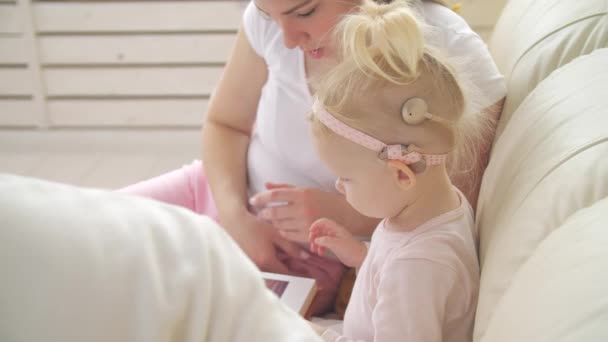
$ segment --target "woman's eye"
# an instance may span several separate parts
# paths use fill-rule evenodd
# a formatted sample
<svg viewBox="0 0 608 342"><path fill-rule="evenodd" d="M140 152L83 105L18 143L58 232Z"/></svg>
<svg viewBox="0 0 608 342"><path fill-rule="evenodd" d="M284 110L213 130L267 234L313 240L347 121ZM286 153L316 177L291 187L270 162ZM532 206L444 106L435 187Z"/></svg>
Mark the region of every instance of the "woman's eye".
<svg viewBox="0 0 608 342"><path fill-rule="evenodd" d="M304 18L310 16L315 12L316 8L315 6L314 8L313 8L307 12L306 13L302 13L296 14L299 16L297 17Z"/></svg>
<svg viewBox="0 0 608 342"><path fill-rule="evenodd" d="M256 8L263 18L267 20L270 20L271 18L268 12L265 11L260 8L256 6Z"/></svg>

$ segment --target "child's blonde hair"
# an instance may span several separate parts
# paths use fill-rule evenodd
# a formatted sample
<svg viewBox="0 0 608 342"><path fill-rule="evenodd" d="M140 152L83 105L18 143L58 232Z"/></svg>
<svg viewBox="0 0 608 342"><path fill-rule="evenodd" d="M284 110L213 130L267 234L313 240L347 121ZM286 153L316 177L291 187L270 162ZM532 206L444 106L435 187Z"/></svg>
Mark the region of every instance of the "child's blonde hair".
<svg viewBox="0 0 608 342"><path fill-rule="evenodd" d="M491 125L477 110L468 111L471 104L466 94L468 90L461 79L436 49L425 43L423 32L425 25L406 0L396 0L383 4L368 0L363 0L361 6L346 16L336 25L334 38L341 49L339 63L326 74L314 80L317 97L320 103L344 122L355 127L366 128L367 132L393 131L421 129L425 135L435 138L446 135L446 129L450 129L452 146L448 171L452 173L468 173L477 163L479 152L477 145ZM392 111L386 115L377 110L371 116L370 109L361 111L363 98L381 106L377 97L371 98L375 90L379 93L390 88L401 90L405 86L418 91L427 101L431 113L453 123L448 127L429 120L416 127L408 126L401 118L401 113ZM406 143L404 135L391 134L403 141L386 141L386 143ZM360 113L365 111L364 118ZM314 120L317 127L319 122Z"/></svg>
<svg viewBox="0 0 608 342"><path fill-rule="evenodd" d="M427 1L434 2L438 4L442 5L446 7L451 8L449 1L445 0L421 0L423 1ZM373 0L377 3L382 4L388 4L394 1L395 0Z"/></svg>

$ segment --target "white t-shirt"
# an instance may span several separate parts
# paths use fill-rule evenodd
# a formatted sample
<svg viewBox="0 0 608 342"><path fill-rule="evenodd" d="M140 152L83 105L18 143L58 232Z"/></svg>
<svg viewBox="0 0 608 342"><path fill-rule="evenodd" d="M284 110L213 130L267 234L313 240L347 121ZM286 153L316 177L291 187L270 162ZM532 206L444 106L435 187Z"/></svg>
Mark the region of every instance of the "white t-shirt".
<svg viewBox="0 0 608 342"><path fill-rule="evenodd" d="M399 232L386 230L382 221L374 232L368 253L358 273L345 315L342 335L330 329L322 336L325 341L340 342L356 341L392 342L397 341L420 342L471 342L479 283L479 270L472 208L460 192L461 207L429 220L411 232Z"/></svg>
<svg viewBox="0 0 608 342"><path fill-rule="evenodd" d="M307 116L312 105L312 96L307 85L303 52L299 49L289 49L284 46L283 35L278 25L274 21L264 18L252 2L246 8L243 19L245 33L250 44L256 53L264 59L268 67L268 79L263 88L258 106L255 126L248 152L248 163L249 189L251 194L265 190L264 182L288 183L303 187L312 187L334 192L335 178L320 160L313 148ZM477 87L483 90L489 106L504 97L506 93L503 76L498 71L482 39L470 29L466 22L458 15L449 9L431 2L423 2L421 6L424 17L428 24L437 26L437 30L429 38L435 46L444 47L450 57L466 56L472 60L471 64L475 65L475 71L472 78Z"/></svg>

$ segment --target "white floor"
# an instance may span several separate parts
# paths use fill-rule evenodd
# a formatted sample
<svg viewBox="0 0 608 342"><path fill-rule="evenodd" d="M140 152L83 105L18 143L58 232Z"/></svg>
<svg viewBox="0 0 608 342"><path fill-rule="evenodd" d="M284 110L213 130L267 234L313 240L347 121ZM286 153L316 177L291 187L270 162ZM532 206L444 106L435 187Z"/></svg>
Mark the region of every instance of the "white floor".
<svg viewBox="0 0 608 342"><path fill-rule="evenodd" d="M47 131L17 130L0 130L0 173L9 173L82 186L115 189L152 177L177 168L196 159L200 159L200 133L199 129L185 130L61 130Z"/></svg>

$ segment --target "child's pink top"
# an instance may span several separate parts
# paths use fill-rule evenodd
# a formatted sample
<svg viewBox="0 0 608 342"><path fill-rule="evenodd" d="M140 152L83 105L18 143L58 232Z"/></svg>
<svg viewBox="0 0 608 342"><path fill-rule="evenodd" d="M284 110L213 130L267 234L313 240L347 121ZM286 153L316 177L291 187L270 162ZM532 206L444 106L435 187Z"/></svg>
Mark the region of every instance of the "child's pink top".
<svg viewBox="0 0 608 342"><path fill-rule="evenodd" d="M476 238L472 208L460 192L461 207L432 219L410 232L387 231L382 221L373 234L368 254L358 274L345 315L342 336L330 329L323 336L326 341L370 341L380 342L409 341L432 342L437 341L472 342L472 331L477 299L479 279L479 269L476 251Z"/></svg>

